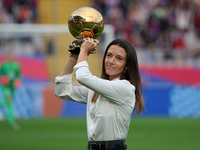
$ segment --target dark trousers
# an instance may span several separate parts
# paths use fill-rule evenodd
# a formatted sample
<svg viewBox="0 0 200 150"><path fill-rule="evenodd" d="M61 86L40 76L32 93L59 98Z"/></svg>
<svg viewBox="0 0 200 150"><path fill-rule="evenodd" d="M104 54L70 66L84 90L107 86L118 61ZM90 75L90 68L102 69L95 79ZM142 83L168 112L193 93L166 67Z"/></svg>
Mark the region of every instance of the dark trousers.
<svg viewBox="0 0 200 150"><path fill-rule="evenodd" d="M127 145L125 144L125 140L114 140L112 141L89 141L88 143L87 150L125 150L127 149Z"/></svg>

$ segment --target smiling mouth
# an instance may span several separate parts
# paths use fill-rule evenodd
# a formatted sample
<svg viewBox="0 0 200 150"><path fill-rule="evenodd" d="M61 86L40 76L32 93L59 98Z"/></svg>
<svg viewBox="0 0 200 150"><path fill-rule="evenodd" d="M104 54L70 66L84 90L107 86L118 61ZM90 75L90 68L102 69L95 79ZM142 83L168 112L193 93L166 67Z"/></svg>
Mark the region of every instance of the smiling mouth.
<svg viewBox="0 0 200 150"><path fill-rule="evenodd" d="M107 65L107 68L110 69L114 69L114 67Z"/></svg>

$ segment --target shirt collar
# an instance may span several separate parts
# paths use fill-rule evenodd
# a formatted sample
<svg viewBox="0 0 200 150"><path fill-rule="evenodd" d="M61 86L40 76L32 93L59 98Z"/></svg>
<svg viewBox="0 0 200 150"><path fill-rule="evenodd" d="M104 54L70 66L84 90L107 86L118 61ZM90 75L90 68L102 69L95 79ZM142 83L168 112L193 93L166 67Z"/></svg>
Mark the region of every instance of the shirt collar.
<svg viewBox="0 0 200 150"><path fill-rule="evenodd" d="M121 80L119 79L121 78L116 78L112 80L109 81Z"/></svg>

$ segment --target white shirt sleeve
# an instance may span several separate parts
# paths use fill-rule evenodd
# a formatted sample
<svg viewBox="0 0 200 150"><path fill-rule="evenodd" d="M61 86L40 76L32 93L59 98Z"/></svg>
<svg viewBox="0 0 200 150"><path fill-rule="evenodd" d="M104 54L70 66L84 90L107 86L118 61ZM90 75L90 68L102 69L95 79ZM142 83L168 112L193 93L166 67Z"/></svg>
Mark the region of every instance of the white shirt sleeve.
<svg viewBox="0 0 200 150"><path fill-rule="evenodd" d="M81 103L87 103L88 89L86 87L80 86L73 86L72 83L72 74L68 74L60 77L58 75L55 79L56 86L55 89L54 93L58 98L74 101Z"/></svg>
<svg viewBox="0 0 200 150"><path fill-rule="evenodd" d="M76 77L79 83L92 90L114 102L120 104L125 102L128 98L133 97L133 96L135 93L135 88L129 81L125 80L123 80L115 79L111 81L99 78L95 76L93 76L89 70L89 67L87 61L83 61L74 66L74 69Z"/></svg>

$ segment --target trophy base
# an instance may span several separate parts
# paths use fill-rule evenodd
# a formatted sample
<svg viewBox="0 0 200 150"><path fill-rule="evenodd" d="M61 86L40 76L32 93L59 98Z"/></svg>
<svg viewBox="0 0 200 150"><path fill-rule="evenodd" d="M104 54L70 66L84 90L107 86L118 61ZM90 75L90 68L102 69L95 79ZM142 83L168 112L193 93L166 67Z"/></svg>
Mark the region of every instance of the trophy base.
<svg viewBox="0 0 200 150"><path fill-rule="evenodd" d="M75 39L69 46L69 51L74 54L79 54L80 52L80 48L81 44L85 41L81 39Z"/></svg>
<svg viewBox="0 0 200 150"><path fill-rule="evenodd" d="M73 54L79 54L80 52L80 47L76 47L76 48L68 50L69 51Z"/></svg>
<svg viewBox="0 0 200 150"><path fill-rule="evenodd" d="M74 54L79 54L80 52L80 48L81 44L85 41L81 39L75 39L69 46L69 51ZM89 52L89 54L93 54L96 53L96 48L95 48Z"/></svg>
<svg viewBox="0 0 200 150"><path fill-rule="evenodd" d="M73 54L79 54L80 52L80 47L76 47L75 49L67 50ZM96 52L96 48L95 48L88 53L89 54L95 54Z"/></svg>

